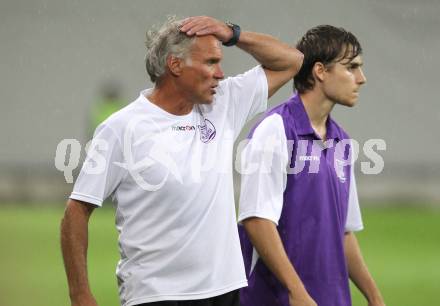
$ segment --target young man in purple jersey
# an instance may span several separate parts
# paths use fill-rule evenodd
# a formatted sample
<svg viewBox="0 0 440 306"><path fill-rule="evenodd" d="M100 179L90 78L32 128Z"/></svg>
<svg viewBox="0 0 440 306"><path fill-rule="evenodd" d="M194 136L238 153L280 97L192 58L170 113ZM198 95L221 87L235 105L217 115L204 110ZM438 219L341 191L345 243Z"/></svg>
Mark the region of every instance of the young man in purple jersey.
<svg viewBox="0 0 440 306"><path fill-rule="evenodd" d="M363 229L352 163L354 159L349 136L329 115L335 104L351 107L356 104L360 87L367 81L362 70L362 49L356 37L343 29L323 24L309 30L296 46L305 56L302 68L294 78L295 94L289 100L269 111L250 133L250 141L242 152L242 184L239 219L241 240L249 286L241 290L241 306L351 306L349 277L368 300L368 306L384 306L384 301L364 261L354 232Z"/></svg>

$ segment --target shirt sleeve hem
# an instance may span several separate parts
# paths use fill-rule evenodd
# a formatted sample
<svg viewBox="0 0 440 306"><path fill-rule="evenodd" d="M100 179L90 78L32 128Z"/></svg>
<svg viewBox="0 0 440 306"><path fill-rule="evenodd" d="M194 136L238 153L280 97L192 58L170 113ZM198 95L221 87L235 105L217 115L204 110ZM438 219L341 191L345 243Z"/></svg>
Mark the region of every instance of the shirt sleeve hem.
<svg viewBox="0 0 440 306"><path fill-rule="evenodd" d="M100 207L102 206L103 200L96 197L79 193L73 192L70 196L69 198L72 199L81 201L89 203L97 206Z"/></svg>
<svg viewBox="0 0 440 306"><path fill-rule="evenodd" d="M244 220L251 217L256 217L266 219L273 222L278 226L278 221L279 219L270 214L258 212L254 211L255 212L250 212L240 213L239 217L238 218L238 223L241 224L243 220Z"/></svg>
<svg viewBox="0 0 440 306"><path fill-rule="evenodd" d="M268 90L268 82L266 74L262 65L260 65L258 66L261 72L262 76L260 79L262 82L262 96L261 94L262 101L260 101L260 107L257 109L256 114L260 113L266 110L267 109L268 101L269 97L267 96L269 95Z"/></svg>
<svg viewBox="0 0 440 306"><path fill-rule="evenodd" d="M348 226L345 228L345 232L358 232L363 230L364 228L365 227L361 224L362 225Z"/></svg>

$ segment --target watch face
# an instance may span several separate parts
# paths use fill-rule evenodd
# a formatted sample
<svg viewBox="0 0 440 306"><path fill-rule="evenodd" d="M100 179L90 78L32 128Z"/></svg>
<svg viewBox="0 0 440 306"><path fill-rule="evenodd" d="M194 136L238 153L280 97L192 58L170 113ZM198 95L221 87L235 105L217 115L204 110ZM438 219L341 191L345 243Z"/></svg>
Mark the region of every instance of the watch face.
<svg viewBox="0 0 440 306"><path fill-rule="evenodd" d="M225 23L228 27L233 28L234 26L234 24L229 21L226 21Z"/></svg>

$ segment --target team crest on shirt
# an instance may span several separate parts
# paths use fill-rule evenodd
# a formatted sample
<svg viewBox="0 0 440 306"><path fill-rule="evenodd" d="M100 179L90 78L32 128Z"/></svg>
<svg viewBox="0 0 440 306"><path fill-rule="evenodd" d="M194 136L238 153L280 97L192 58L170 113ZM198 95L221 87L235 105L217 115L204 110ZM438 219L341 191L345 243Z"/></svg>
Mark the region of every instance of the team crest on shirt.
<svg viewBox="0 0 440 306"><path fill-rule="evenodd" d="M203 143L207 143L214 139L216 135L216 131L215 127L212 123L212 122L205 118L203 124L197 126L200 132L200 139Z"/></svg>
<svg viewBox="0 0 440 306"><path fill-rule="evenodd" d="M335 170L339 180L340 180L341 183L345 183L346 182L346 178L345 174L344 169L345 162L341 160L336 159Z"/></svg>

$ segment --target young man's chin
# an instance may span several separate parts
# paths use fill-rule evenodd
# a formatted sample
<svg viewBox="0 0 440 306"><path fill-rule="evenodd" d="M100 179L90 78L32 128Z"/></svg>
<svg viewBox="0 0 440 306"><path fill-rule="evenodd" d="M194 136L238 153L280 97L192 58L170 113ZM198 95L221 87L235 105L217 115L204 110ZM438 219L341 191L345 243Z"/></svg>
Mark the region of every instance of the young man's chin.
<svg viewBox="0 0 440 306"><path fill-rule="evenodd" d="M356 105L358 101L358 99L357 99L350 101L348 104L349 107L352 107Z"/></svg>
<svg viewBox="0 0 440 306"><path fill-rule="evenodd" d="M353 107L357 104L357 100L349 100L351 101L345 100L346 101L342 100L339 100L336 104L347 107Z"/></svg>

